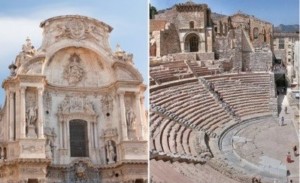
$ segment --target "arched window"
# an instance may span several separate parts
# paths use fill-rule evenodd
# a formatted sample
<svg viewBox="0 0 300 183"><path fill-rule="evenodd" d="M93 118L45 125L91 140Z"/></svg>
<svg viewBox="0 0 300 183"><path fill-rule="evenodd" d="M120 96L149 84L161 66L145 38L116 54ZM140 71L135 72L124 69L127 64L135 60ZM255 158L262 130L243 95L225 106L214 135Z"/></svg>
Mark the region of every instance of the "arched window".
<svg viewBox="0 0 300 183"><path fill-rule="evenodd" d="M192 21L190 21L189 24L190 29L194 29L194 22Z"/></svg>
<svg viewBox="0 0 300 183"><path fill-rule="evenodd" d="M259 32L257 27L256 26L253 30L253 38L255 39L259 38L258 37Z"/></svg>
<svg viewBox="0 0 300 183"><path fill-rule="evenodd" d="M198 48L199 42L199 37L195 34L193 33L189 35L185 38L185 51L190 52L196 52L200 49Z"/></svg>
<svg viewBox="0 0 300 183"><path fill-rule="evenodd" d="M87 122L83 120L75 119L76 120L71 120L69 124L70 134L70 145L71 157L88 157L88 139L87 126Z"/></svg>

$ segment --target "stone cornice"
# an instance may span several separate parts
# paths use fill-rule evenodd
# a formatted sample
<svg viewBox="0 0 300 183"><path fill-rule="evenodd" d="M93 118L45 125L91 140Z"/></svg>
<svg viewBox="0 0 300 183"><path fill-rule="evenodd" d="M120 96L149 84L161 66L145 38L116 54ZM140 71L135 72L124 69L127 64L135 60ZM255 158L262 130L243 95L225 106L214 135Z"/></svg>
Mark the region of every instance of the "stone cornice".
<svg viewBox="0 0 300 183"><path fill-rule="evenodd" d="M6 160L2 162L0 162L0 168L4 166L11 166L23 164L49 164L51 163L51 159L24 159L20 158L18 159L10 160Z"/></svg>

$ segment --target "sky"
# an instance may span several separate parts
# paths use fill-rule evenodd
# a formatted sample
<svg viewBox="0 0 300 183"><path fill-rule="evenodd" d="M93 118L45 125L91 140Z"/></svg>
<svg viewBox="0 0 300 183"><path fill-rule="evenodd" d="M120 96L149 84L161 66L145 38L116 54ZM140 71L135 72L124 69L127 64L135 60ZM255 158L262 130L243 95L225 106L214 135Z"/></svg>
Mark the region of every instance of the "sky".
<svg viewBox="0 0 300 183"><path fill-rule="evenodd" d="M247 14L252 15L260 19L270 22L276 26L280 24L299 24L299 0L193 0L193 2L198 3L204 3L208 5L213 12L219 13L227 15L231 15L239 11L239 10ZM151 0L151 5L155 6L157 10L165 9L171 7L175 4L188 2L186 0Z"/></svg>
<svg viewBox="0 0 300 183"><path fill-rule="evenodd" d="M14 61L16 56L21 50L22 46L25 42L26 38L29 37L36 49L40 47L42 39L42 30L39 26L41 22L51 17L70 14L71 15L79 15L88 16L100 20L113 27L109 40L112 50L115 50L117 44L120 44L121 48L126 52L133 53L135 65L143 76L145 85L148 83L148 23L148 4L147 0L131 0L127 1L119 0L63 0L65 1L57 0L28 0L24 1L16 0L8 0L6 1L0 1L0 81L2 81L9 76L9 71L8 66ZM4 100L5 93L3 88L0 88L0 106L4 105L5 98Z"/></svg>

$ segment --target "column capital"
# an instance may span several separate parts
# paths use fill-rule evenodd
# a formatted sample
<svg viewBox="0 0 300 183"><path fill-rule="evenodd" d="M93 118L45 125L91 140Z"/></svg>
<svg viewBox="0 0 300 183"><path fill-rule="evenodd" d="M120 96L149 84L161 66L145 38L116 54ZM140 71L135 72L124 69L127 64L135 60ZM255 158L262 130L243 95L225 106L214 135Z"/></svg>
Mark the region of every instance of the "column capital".
<svg viewBox="0 0 300 183"><path fill-rule="evenodd" d="M117 91L118 96L119 95L123 95L124 96L125 95L125 91Z"/></svg>
<svg viewBox="0 0 300 183"><path fill-rule="evenodd" d="M37 89L40 95L41 94L42 94L44 90L44 88L42 87L38 87Z"/></svg>

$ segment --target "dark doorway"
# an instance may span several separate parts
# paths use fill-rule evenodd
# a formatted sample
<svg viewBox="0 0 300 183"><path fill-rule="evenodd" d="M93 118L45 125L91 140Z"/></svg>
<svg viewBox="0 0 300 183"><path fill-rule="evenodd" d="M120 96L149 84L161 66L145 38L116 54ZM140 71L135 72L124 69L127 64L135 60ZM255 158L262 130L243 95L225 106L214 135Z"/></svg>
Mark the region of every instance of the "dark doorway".
<svg viewBox="0 0 300 183"><path fill-rule="evenodd" d="M28 183L38 183L38 179L28 179Z"/></svg>
<svg viewBox="0 0 300 183"><path fill-rule="evenodd" d="M87 122L82 120L77 119L75 120L71 120L69 124L70 130L70 141L71 157L87 157L88 155L88 149L87 126Z"/></svg>
<svg viewBox="0 0 300 183"><path fill-rule="evenodd" d="M199 48L199 37L195 34L191 34L187 36L185 42L185 50L189 52L198 52Z"/></svg>
<svg viewBox="0 0 300 183"><path fill-rule="evenodd" d="M144 183L143 179L137 179L136 178L135 183Z"/></svg>

